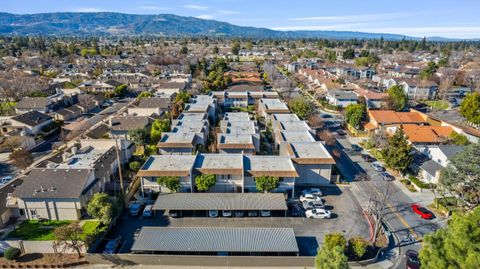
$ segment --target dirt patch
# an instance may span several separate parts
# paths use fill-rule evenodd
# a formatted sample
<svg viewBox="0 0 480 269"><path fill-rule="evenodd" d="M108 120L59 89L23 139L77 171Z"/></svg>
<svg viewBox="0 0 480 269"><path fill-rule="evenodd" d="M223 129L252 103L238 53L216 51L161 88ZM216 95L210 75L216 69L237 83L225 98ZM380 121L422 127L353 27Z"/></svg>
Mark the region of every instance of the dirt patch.
<svg viewBox="0 0 480 269"><path fill-rule="evenodd" d="M17 267L24 268L38 268L47 266L48 267L55 267L76 266L87 263L86 262L84 257L80 258L80 260L76 254L49 254L33 253L29 253L21 256L16 260L12 261L6 260L4 257L0 258L0 268L13 268Z"/></svg>

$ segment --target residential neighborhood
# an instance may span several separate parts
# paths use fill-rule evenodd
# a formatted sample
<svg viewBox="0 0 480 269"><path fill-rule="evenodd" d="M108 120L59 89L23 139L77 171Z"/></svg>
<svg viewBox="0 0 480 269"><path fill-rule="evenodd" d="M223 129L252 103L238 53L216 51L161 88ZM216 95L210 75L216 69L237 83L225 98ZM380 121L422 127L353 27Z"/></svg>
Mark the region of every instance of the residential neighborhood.
<svg viewBox="0 0 480 269"><path fill-rule="evenodd" d="M108 268L119 267L148 268L477 268L479 263L478 235L480 155L480 47L478 40L419 37L358 33L358 38L350 32L329 37L316 36L316 32L254 28L260 32L249 35L220 35L223 26L201 33L205 23L222 23L206 17L153 17L148 14L138 15L137 34L105 22L118 14L128 17L132 14L89 11L59 14L69 26L73 16L103 16L91 34L41 34L51 28L39 25L38 35L23 23L32 18L9 18L12 34L0 33L0 251L0 268ZM159 34L155 32L160 24L173 23L174 18L187 25L194 19L198 34L182 34L172 27ZM289 21L336 21L335 17L307 17ZM208 11L211 7L186 4L183 9Z"/></svg>

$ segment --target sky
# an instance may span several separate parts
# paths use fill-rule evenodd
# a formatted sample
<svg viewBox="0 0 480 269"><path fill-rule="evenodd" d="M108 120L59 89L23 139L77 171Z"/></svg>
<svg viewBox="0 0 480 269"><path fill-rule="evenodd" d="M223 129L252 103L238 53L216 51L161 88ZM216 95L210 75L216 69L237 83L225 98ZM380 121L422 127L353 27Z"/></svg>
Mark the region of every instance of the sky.
<svg viewBox="0 0 480 269"><path fill-rule="evenodd" d="M455 38L480 38L480 0L380 0L281 0L170 0L40 0L1 0L0 11L18 14L24 14L67 11L74 12L93 12L108 11L135 14L162 14L166 13L228 22L236 25L262 27L278 30L318 30L357 31L379 33L390 33L421 37L426 36L437 36Z"/></svg>

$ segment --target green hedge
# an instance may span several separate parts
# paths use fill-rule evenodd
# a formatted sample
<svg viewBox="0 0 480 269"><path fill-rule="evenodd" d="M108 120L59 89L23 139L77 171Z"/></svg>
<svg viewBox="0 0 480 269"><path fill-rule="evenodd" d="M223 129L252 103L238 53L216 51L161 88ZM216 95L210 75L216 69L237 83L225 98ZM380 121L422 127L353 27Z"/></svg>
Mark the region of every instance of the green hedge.
<svg viewBox="0 0 480 269"><path fill-rule="evenodd" d="M14 260L18 258L21 254L21 250L17 248L13 247L9 247L11 248L6 249L4 253L4 258L8 260Z"/></svg>
<svg viewBox="0 0 480 269"><path fill-rule="evenodd" d="M422 189L430 189L431 185L427 183L425 183L421 181L417 178L411 175L408 178L411 182L417 186Z"/></svg>

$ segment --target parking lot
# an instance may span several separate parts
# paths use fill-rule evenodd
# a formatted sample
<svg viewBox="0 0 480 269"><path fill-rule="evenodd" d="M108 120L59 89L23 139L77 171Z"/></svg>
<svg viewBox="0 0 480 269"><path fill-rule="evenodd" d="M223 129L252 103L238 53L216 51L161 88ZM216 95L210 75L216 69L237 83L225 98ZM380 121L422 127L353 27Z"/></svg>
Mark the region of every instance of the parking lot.
<svg viewBox="0 0 480 269"><path fill-rule="evenodd" d="M106 238L113 238L120 234L123 241L119 251L123 253L128 253L133 244L135 235L143 226L174 227L279 227L290 227L294 229L297 239L301 255L311 256L316 254L317 247L322 243L324 235L333 232L340 232L347 237L356 236L360 236L364 237L369 235L369 226L367 221L363 215L360 207L357 202L353 197L348 187L340 189L338 188L323 188L324 197L326 208L332 212L332 219L307 219L303 217L253 217L233 218L217 217L219 218L197 217L171 218L163 214L158 214L150 218L145 219L141 217L132 217L125 212L123 217L121 217L117 225ZM104 250L100 247L99 251Z"/></svg>

